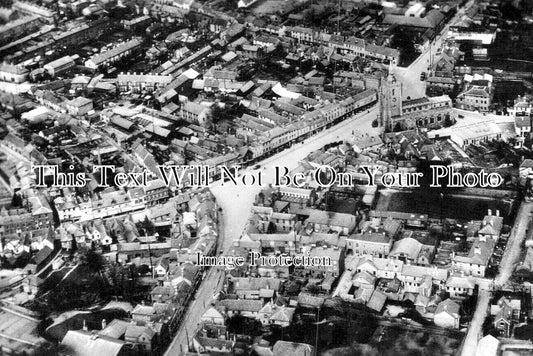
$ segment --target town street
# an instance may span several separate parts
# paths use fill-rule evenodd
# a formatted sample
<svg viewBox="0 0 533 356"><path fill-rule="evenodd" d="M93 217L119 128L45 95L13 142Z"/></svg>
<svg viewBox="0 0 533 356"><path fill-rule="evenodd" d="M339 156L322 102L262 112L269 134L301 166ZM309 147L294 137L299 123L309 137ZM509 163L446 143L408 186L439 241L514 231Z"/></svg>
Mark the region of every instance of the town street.
<svg viewBox="0 0 533 356"><path fill-rule="evenodd" d="M462 356L471 356L476 354L476 352L478 341L482 335L482 326L484 322L488 312L489 304L491 295L490 291L484 289L480 289L478 293L478 298L475 311L472 320L469 325L467 334L464 341L463 346L461 353Z"/></svg>
<svg viewBox="0 0 533 356"><path fill-rule="evenodd" d="M309 138L302 143L297 144L260 162L261 167L256 170L248 168L242 172L263 172L263 185L266 186L274 181L273 166L286 166L290 169L295 168L300 160L304 158L310 153L321 148L328 143L344 140L352 140L352 131L370 133L378 133L379 129L371 127L372 122L377 116L378 111L377 106L367 112L363 112ZM223 186L221 181L216 181L210 189L215 196L218 206L222 208L223 230L218 248L226 254L231 254L231 247L234 241L239 239L250 214L250 210L261 187L251 186L234 185L227 181ZM181 351L187 351L187 334L192 335L197 327L202 315L213 300L213 295L221 290L224 273L220 270L212 268L207 274L197 292L196 297L189 306L179 329L173 341L164 355L169 356L179 355Z"/></svg>
<svg viewBox="0 0 533 356"><path fill-rule="evenodd" d="M515 220L515 223L512 230L505 250L499 268L499 273L495 280L496 287L504 286L507 283L513 272L521 251L522 245L525 238L530 219L530 215L533 211L533 202L521 202L521 204Z"/></svg>
<svg viewBox="0 0 533 356"><path fill-rule="evenodd" d="M352 131L356 134L367 134L372 135L379 134L381 129L372 127L372 121L377 118L378 111L377 105L368 112L364 112L346 120L325 131L319 133L298 144L260 162L261 167L255 170L248 167L244 172L263 172L263 186L273 182L274 176L273 172L274 166L285 166L290 169L294 169L302 159L312 152L321 148L327 144L333 142L352 139ZM245 226L255 199L261 188L256 186L250 186L234 185L227 181L223 186L221 180L211 185L211 191L215 195L218 205L222 208L224 229L223 238L219 243L219 248L229 255L234 241L238 240ZM202 283L196 295L197 297L189 306L177 334L165 354L167 356L179 355L181 350L188 351L185 329L192 333L196 329L202 315L209 305L213 295L219 291L222 285L219 281L223 273L211 269ZM403 83L403 97L419 98L425 95L425 83L419 80L420 73L427 70L430 52L429 48L408 68L394 68L397 79ZM432 46L431 55L434 56L437 50L442 44L444 36L447 32L448 26L446 26ZM452 24L456 22L465 11L461 10L452 20ZM473 4L473 0L467 4L467 8Z"/></svg>
<svg viewBox="0 0 533 356"><path fill-rule="evenodd" d="M442 47L446 38L449 27L458 23L461 18L465 13L466 9L468 9L474 4L474 0L470 0L465 6L459 10L456 14L441 31L437 38L431 43L431 51L429 45L422 54L406 68L404 67L396 67L395 72L396 78L402 83L403 97L404 100L408 98L415 99L425 96L426 82L420 80L420 74L424 72L428 73L430 64L430 57L433 57L433 64L441 57L436 55L439 48Z"/></svg>
<svg viewBox="0 0 533 356"><path fill-rule="evenodd" d="M523 201L521 204L505 250L500 264L498 274L494 281L494 287L498 288L504 286L509 280L514 269L520 254L522 244L526 236L526 232L530 219L530 215L533 211L533 203ZM474 315L468 329L461 355L466 356L474 355L476 350L479 339L482 335L482 326L486 318L490 300L490 291L486 290L487 285L478 283L479 289L478 301Z"/></svg>

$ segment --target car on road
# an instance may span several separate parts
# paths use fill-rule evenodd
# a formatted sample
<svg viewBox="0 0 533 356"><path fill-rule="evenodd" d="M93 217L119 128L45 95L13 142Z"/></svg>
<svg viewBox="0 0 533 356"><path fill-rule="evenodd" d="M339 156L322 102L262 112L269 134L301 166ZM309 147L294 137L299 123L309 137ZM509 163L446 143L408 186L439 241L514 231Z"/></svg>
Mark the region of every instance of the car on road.
<svg viewBox="0 0 533 356"><path fill-rule="evenodd" d="M253 169L257 169L261 168L261 165L259 164L257 164L253 166Z"/></svg>
<svg viewBox="0 0 533 356"><path fill-rule="evenodd" d="M427 75L426 72L421 72L420 76L420 80L422 81L426 80Z"/></svg>

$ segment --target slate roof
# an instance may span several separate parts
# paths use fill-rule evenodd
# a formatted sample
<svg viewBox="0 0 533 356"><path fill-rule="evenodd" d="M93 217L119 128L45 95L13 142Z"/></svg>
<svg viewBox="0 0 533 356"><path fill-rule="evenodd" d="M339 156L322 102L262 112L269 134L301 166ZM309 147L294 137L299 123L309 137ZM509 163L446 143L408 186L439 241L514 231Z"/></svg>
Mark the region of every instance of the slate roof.
<svg viewBox="0 0 533 356"><path fill-rule="evenodd" d="M229 311L239 311L254 312L258 312L263 306L263 301L259 300L246 300L242 299L238 300L232 299L225 299L220 302L221 305L225 307Z"/></svg>
<svg viewBox="0 0 533 356"><path fill-rule="evenodd" d="M63 339L61 343L69 348L73 355L80 356L90 356L99 355L114 356L120 353L125 343L124 341L119 340L105 336L98 335L82 330L69 330Z"/></svg>

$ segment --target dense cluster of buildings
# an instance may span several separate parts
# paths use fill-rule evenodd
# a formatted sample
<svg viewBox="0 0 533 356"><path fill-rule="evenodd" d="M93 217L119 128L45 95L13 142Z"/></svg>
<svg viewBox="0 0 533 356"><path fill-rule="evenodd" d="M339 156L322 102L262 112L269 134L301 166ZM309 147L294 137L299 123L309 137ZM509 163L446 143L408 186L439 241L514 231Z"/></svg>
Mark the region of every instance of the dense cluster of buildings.
<svg viewBox="0 0 533 356"><path fill-rule="evenodd" d="M32 309L58 314L57 300L72 301L63 284L97 279L101 285L81 284L77 308L92 312L61 316L44 332L73 355L161 355L179 330L202 282L213 283L195 328L187 331L183 354L316 355L334 332L319 337L323 314L346 318L342 308L402 328L399 313L413 326L457 336L468 326L480 288L493 293L489 311L492 333L508 338L527 326L528 292L494 285L494 278L509 236L510 212L500 213L499 206L513 206L517 185L526 190L533 175L532 160L522 159L517 178L511 167L517 160L507 142L519 149L531 146L533 98L519 95L507 110L508 118L491 116L501 72L462 65L466 56L485 61L498 35L496 26L498 11L493 4L473 5L460 16L464 4L454 0L439 4L382 2L379 6L340 1L337 8L304 0L272 6L271 0L199 3L191 0L156 0L142 4L77 1L52 3L13 2L13 20L0 27L0 261L2 269L2 351L28 352L47 343L36 332L39 317ZM331 138L329 145L308 154L290 173L301 175L302 185L263 186L250 211L243 211L244 230L235 236L220 236L221 207L210 190L197 188L221 178L217 166L249 166L262 173L262 160L352 118L380 133L359 132L359 122L346 128L349 139ZM443 216L445 190L426 211L417 211L416 193L401 185L385 184L385 175L416 173L430 163L452 166L462 173L485 169L503 174L503 184L498 190L469 189L467 199L484 200L478 217ZM430 51L427 70L416 75L428 96L406 98L405 75L418 65L413 56ZM318 184L315 173L326 165L353 184ZM243 262L228 267L203 265L199 256L224 259L228 253ZM525 279L532 270L533 245L528 237L519 275ZM315 344L297 334L302 324L316 327ZM202 185L194 181L192 166L210 166ZM183 176L172 179L162 166L188 166ZM396 195L413 193L413 206L400 210ZM430 54L441 35L447 36L438 54ZM494 349L495 341L487 336L478 346ZM235 239L227 252L222 239ZM461 191L448 194L451 200L463 196ZM120 311L106 321L108 310Z"/></svg>

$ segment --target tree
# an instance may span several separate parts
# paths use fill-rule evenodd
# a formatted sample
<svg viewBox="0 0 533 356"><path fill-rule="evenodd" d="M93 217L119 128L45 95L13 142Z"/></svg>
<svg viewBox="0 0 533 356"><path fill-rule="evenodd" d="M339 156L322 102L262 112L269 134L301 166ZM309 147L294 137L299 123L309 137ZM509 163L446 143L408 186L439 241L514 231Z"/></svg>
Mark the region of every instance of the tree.
<svg viewBox="0 0 533 356"><path fill-rule="evenodd" d="M273 222L269 222L267 229L267 233L270 234L276 233L277 232L277 228L275 224Z"/></svg>
<svg viewBox="0 0 533 356"><path fill-rule="evenodd" d="M139 266L137 272L141 275L145 275L151 272L151 270L149 266L145 264Z"/></svg>
<svg viewBox="0 0 533 356"><path fill-rule="evenodd" d="M104 265L104 261L101 255L93 250L89 250L85 255L85 261L84 261L92 272L99 273L102 271Z"/></svg>
<svg viewBox="0 0 533 356"><path fill-rule="evenodd" d="M14 193L12 198L11 205L13 207L14 207L18 208L23 206L23 200L21 196L17 193Z"/></svg>
<svg viewBox="0 0 533 356"><path fill-rule="evenodd" d="M139 223L141 228L143 229L146 235L150 235L150 236L155 234L155 226L151 220L146 216L145 217L143 221Z"/></svg>
<svg viewBox="0 0 533 356"><path fill-rule="evenodd" d="M403 131L403 127L402 126L398 121L394 127L393 131L395 132L399 132Z"/></svg>
<svg viewBox="0 0 533 356"><path fill-rule="evenodd" d="M307 289L310 294L315 294L313 295L319 294L319 293L321 289L318 285L314 284L312 284L307 286Z"/></svg>

